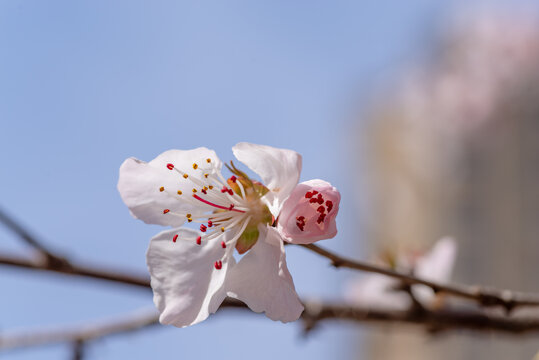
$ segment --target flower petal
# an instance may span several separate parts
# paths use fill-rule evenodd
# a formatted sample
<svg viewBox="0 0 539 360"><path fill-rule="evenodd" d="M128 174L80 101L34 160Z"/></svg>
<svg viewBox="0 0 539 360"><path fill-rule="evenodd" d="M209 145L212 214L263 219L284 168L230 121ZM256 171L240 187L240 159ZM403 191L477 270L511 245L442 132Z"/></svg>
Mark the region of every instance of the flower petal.
<svg viewBox="0 0 539 360"><path fill-rule="evenodd" d="M274 216L278 215L281 206L284 201L289 195L299 180L302 164L302 160L301 155L294 151L285 149L280 149L269 146L243 142L235 145L232 149L236 158L260 176L266 186L270 191L266 196L269 203L270 210Z"/></svg>
<svg viewBox="0 0 539 360"><path fill-rule="evenodd" d="M179 327L183 327L195 324L202 321L216 311L226 296L226 293L223 286L228 269L234 265L234 259L230 254L230 249L226 255L225 250L220 247L221 239L217 238L201 245L196 244L197 231L181 228L164 231L152 238L147 254L147 262L151 277L151 284L154 294L154 302L160 313L160 323L169 324ZM222 258L225 256L220 270L215 269L214 263ZM176 233L178 237L176 242L171 241Z"/></svg>
<svg viewBox="0 0 539 360"><path fill-rule="evenodd" d="M430 251L419 259L415 265L414 274L420 278L436 282L446 283L450 280L456 258L457 249L457 245L454 239L450 237L444 237L436 242ZM412 288L413 295L426 306L431 306L433 301L436 297L434 291L429 287L421 285L414 285Z"/></svg>
<svg viewBox="0 0 539 360"><path fill-rule="evenodd" d="M457 251L457 246L455 240L450 237L444 237L436 242L436 243L429 252L419 259L414 270L415 275L421 278L444 283L449 281L452 273Z"/></svg>
<svg viewBox="0 0 539 360"><path fill-rule="evenodd" d="M319 240L333 238L337 233L337 228L335 219L339 210L340 196L338 190L329 183L320 179L315 179L298 184L283 205L279 216L277 228L286 241L293 243L300 244L308 244Z"/></svg>
<svg viewBox="0 0 539 360"><path fill-rule="evenodd" d="M297 321L304 308L296 293L292 278L287 268L283 243L276 229L271 227L260 226L260 237L255 245L229 272L226 285L228 295L244 302L255 312L265 312L267 316L273 320L279 320L283 322Z"/></svg>
<svg viewBox="0 0 539 360"><path fill-rule="evenodd" d="M190 196L193 186L192 178L201 180L206 172L220 171L222 164L215 152L206 148L198 148L191 150L170 150L163 153L149 163L133 158L126 159L120 168L118 187L121 197L130 210L133 216L147 223L163 225L180 226L185 222L185 217L174 215L176 212L197 214L205 209L202 202L199 207L183 200L182 197ZM188 174L188 179L183 178L179 172L167 169L167 164L172 164L181 171ZM171 213L163 214L165 209L169 209ZM193 169L193 163L197 163L197 170ZM207 163L206 159L211 159L211 163ZM178 190L182 191L182 195L178 195Z"/></svg>
<svg viewBox="0 0 539 360"><path fill-rule="evenodd" d="M364 306L368 308L380 309L405 310L409 308L411 304L410 296L404 292L397 290L401 282L387 276L379 274L368 274L359 279L354 279L346 288L344 296L347 302L351 304Z"/></svg>

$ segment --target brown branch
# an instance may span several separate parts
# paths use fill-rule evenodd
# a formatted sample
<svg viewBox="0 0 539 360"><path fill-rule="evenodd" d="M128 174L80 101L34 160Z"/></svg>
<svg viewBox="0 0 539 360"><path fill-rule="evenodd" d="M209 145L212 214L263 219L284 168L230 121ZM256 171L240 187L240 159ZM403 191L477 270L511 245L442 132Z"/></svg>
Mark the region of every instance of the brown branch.
<svg viewBox="0 0 539 360"><path fill-rule="evenodd" d="M4 211L0 208L0 223L4 224L5 226L19 236L22 241L29 245L43 255L47 262L51 264L51 266L56 267L69 267L70 265L69 261L65 258L55 253L49 249L40 241L27 230L11 216Z"/></svg>
<svg viewBox="0 0 539 360"><path fill-rule="evenodd" d="M306 248L330 260L332 265L337 268L342 267L381 274L397 279L408 285L424 285L429 287L436 293L444 293L476 301L480 306L502 306L508 313L516 307L529 306L539 306L539 297L533 295L491 288L487 288L476 286L453 285L443 284L419 278L409 274L400 273L388 268L360 262L337 255L314 244L302 244L301 246Z"/></svg>
<svg viewBox="0 0 539 360"><path fill-rule="evenodd" d="M432 333L437 333L455 330L465 330L479 332L493 332L509 334L530 334L539 332L539 317L534 319L487 315L479 309L465 311L454 309L450 309L434 311L426 309L419 311L413 308L407 311L383 310L340 304L335 304L307 301L301 317L306 332L311 331L322 322L330 320L345 321L356 323L383 324L404 324L418 326ZM73 328L54 330L28 331L0 336L0 350L6 350L61 343L69 343L78 344L74 348L80 350L87 343L104 337L127 333L153 326L158 324L159 313L152 309L137 312L128 316L103 322ZM234 308L244 310L248 310L247 306L235 299L227 298L221 306L219 313L224 309Z"/></svg>
<svg viewBox="0 0 539 360"><path fill-rule="evenodd" d="M539 333L539 318L510 317L495 315L489 315L480 309L472 310L462 310L449 308L442 310L432 310L424 309L419 311L413 307L409 310L404 311L371 309L338 304L307 303L302 318L306 324L306 329L309 330L323 320L339 320L363 323L396 324L410 324L424 327L428 331L438 333L444 331L459 330L466 330L480 332L495 332L509 334Z"/></svg>
<svg viewBox="0 0 539 360"><path fill-rule="evenodd" d="M150 281L148 276L139 276L123 271L112 269L107 269L100 266L88 266L75 263L72 260L68 266L64 266L60 263L38 260L30 260L25 258L6 255L0 253L0 265L4 265L27 269L55 272L70 275L80 276L137 286L146 288L150 288Z"/></svg>

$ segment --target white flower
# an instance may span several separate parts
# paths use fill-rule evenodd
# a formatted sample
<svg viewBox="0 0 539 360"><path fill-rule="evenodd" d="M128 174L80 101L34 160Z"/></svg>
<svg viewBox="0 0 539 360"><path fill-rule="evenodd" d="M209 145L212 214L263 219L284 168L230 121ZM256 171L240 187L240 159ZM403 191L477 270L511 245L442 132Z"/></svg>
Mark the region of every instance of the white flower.
<svg viewBox="0 0 539 360"><path fill-rule="evenodd" d="M226 180L221 174L222 164L215 152L206 148L167 151L148 163L132 158L126 160L121 166L118 188L123 199L133 216L148 223L173 226L152 238L147 254L147 259L155 303L161 314L160 323L183 327L198 323L216 311L226 296L237 298L247 304L253 311L266 313L269 318L285 322L297 320L303 310L286 263L282 232L277 229L275 222L284 206L290 216L296 216L297 222L282 217L278 220L305 229L305 221L314 221L311 214L298 214L298 202L306 212L310 204L318 210L317 227L316 237L311 240L298 236L297 243L307 243L334 236L336 232L335 223L340 197L335 188L319 180L298 185L305 194L293 202L284 203L297 186L301 169L301 156L294 151L241 142L232 148L237 159L259 175L264 184L252 180L232 163L228 167L233 175ZM200 223L198 231L182 226L186 223ZM311 203L309 197L314 191L322 200ZM234 249L244 255L237 264L233 255ZM320 195L313 187L325 185ZM295 242L296 238L287 234L286 241Z"/></svg>
<svg viewBox="0 0 539 360"><path fill-rule="evenodd" d="M348 288L345 294L348 301L352 303L375 308L406 310L411 306L410 296L404 292L399 290L401 282L394 278L379 274L370 274L352 283ZM451 237L444 237L435 244L430 251L420 257L400 256L396 258L396 270L403 272L411 272L419 278L440 283L447 283L450 279L456 257L457 247L456 242ZM435 294L431 288L421 285L412 285L412 292L414 296L423 306L430 307L435 305Z"/></svg>

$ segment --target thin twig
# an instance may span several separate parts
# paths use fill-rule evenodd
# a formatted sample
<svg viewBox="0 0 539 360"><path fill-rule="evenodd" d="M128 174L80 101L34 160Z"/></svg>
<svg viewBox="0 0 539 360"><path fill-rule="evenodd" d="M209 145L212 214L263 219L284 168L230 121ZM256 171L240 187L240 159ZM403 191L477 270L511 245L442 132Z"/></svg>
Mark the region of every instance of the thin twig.
<svg viewBox="0 0 539 360"><path fill-rule="evenodd" d="M25 258L2 254L0 252L0 265L14 266L19 268L55 272L70 275L74 275L109 281L142 287L146 288L150 288L150 281L148 276L136 275L123 271L112 269L107 269L100 266L90 266L79 264L71 261L70 266L65 267L57 263L52 263L47 261L31 260Z"/></svg>
<svg viewBox="0 0 539 360"><path fill-rule="evenodd" d="M419 278L409 274L400 273L391 269L357 261L340 256L313 244L302 244L301 246L306 248L330 260L332 265L337 268L342 267L381 274L397 279L408 285L424 285L429 287L436 293L445 293L475 301L482 306L502 306L508 313L516 307L531 306L539 306L539 297L535 295L519 293L507 290L502 290L475 286L453 285L443 284Z"/></svg>
<svg viewBox="0 0 539 360"><path fill-rule="evenodd" d="M46 261L50 263L54 267L69 267L70 265L69 261L65 258L55 253L47 247L40 241L13 218L0 208L0 222L6 226L9 229L19 236L20 239L30 246L36 250L45 257Z"/></svg>

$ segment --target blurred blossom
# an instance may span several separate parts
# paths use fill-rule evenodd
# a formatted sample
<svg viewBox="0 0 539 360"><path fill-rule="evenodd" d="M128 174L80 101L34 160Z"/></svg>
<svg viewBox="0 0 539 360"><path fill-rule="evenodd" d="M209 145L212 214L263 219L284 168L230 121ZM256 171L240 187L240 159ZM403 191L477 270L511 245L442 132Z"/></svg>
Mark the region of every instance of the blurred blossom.
<svg viewBox="0 0 539 360"><path fill-rule="evenodd" d="M455 240L449 237L443 237L428 252L422 255L413 252L401 253L394 257L385 257L385 265L389 266L402 273L410 273L422 279L442 283L446 283L450 280L457 252L457 246ZM404 310L408 309L412 304L410 296L400 289L402 283L398 280L381 274L370 274L352 282L345 291L345 296L348 302L355 304L373 308ZM437 298L432 289L421 285L412 285L412 292L415 298L425 307L434 307L438 306Z"/></svg>
<svg viewBox="0 0 539 360"><path fill-rule="evenodd" d="M464 17L452 23L442 41L444 45L436 55L433 64L421 67L406 76L398 93L403 95L401 99L396 99L397 108L401 104L406 114L421 121L431 119L439 125L453 131L462 132L472 131L491 119L499 103L505 101L504 97L513 91L531 76L535 76L539 69L539 23L536 17L521 15L517 17L501 14L483 13L483 14Z"/></svg>

